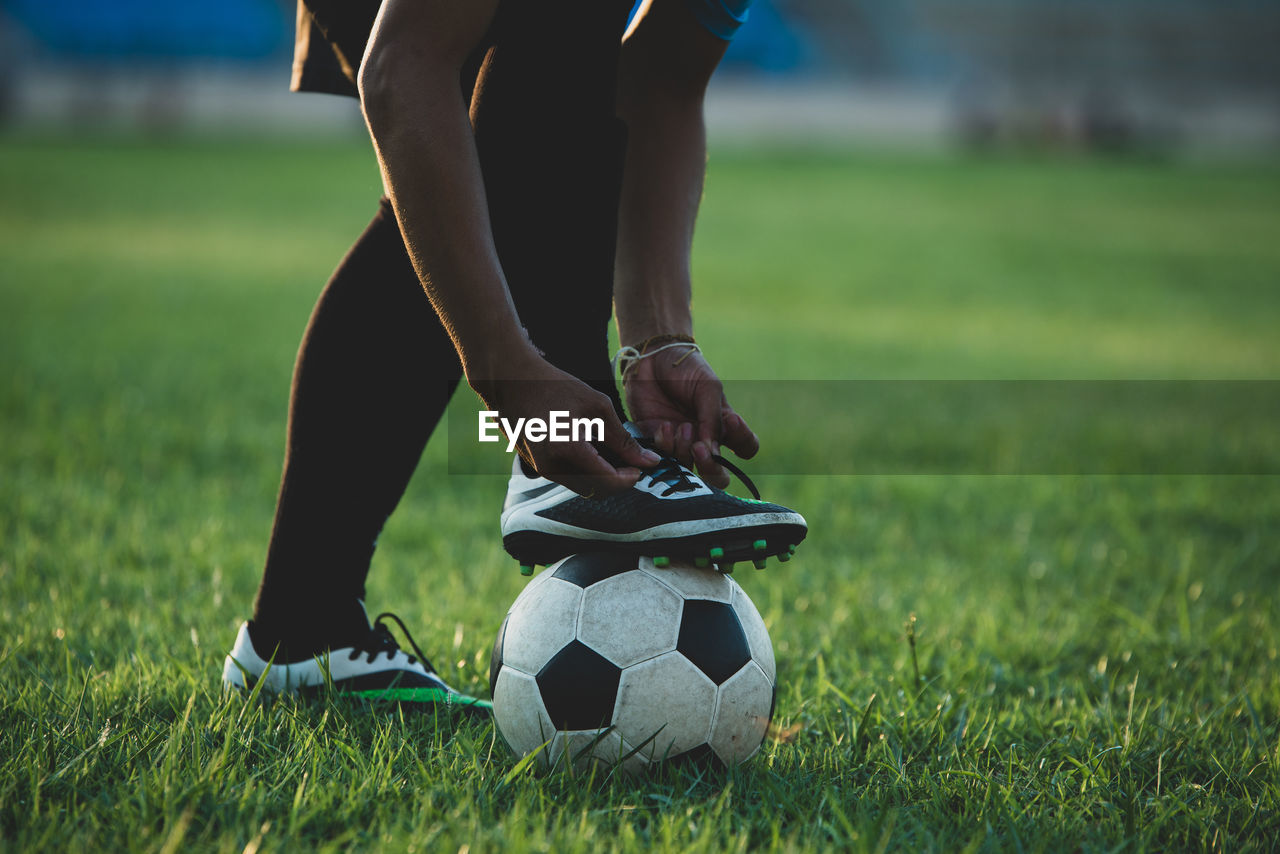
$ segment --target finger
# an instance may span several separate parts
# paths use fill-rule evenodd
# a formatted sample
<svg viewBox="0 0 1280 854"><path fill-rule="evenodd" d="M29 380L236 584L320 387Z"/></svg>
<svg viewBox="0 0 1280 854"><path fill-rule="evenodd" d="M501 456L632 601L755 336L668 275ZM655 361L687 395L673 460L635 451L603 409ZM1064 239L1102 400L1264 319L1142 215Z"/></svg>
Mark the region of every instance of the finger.
<svg viewBox="0 0 1280 854"><path fill-rule="evenodd" d="M640 468L655 466L661 459L660 455L653 451L642 447L624 427L611 408L604 418L604 445L617 456L623 464Z"/></svg>
<svg viewBox="0 0 1280 854"><path fill-rule="evenodd" d="M676 427L672 455L684 465L691 466L695 464L692 448L694 433L694 427L690 422L685 422Z"/></svg>
<svg viewBox="0 0 1280 854"><path fill-rule="evenodd" d="M675 425L671 422L665 420L657 422L654 441L658 448L664 452L669 454L673 452L674 448Z"/></svg>
<svg viewBox="0 0 1280 854"><path fill-rule="evenodd" d="M586 497L601 497L625 490L633 486L641 475L638 469L626 466L616 468L603 458L596 449L589 444L580 442L561 445L550 453L543 453L538 468L546 477L571 489L575 492Z"/></svg>
<svg viewBox="0 0 1280 854"><path fill-rule="evenodd" d="M646 435L651 437L654 447L664 453L672 454L674 446L674 428L671 422L659 419L645 419L647 420L632 422Z"/></svg>
<svg viewBox="0 0 1280 854"><path fill-rule="evenodd" d="M696 440L707 444L712 453L718 453L722 430L722 414L727 405L720 382L707 382L698 385L693 402L696 416Z"/></svg>
<svg viewBox="0 0 1280 854"><path fill-rule="evenodd" d="M712 458L712 454L707 442L699 441L693 444L692 449L695 465L700 476L711 485L723 489L730 485L728 473L717 463Z"/></svg>
<svg viewBox="0 0 1280 854"><path fill-rule="evenodd" d="M743 459L749 459L755 456L759 449L759 439L746 423L744 419L726 403L722 423L723 428L721 436L721 443L730 449L739 457Z"/></svg>

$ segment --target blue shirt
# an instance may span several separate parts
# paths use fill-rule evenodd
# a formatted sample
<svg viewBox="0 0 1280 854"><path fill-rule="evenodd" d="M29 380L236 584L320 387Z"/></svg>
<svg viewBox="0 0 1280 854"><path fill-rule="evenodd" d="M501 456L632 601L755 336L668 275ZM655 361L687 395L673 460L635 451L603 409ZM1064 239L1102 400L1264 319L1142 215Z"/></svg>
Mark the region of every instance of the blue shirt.
<svg viewBox="0 0 1280 854"><path fill-rule="evenodd" d="M747 19L751 0L686 0L691 10L703 26L712 34L724 40L731 40L737 30Z"/></svg>
<svg viewBox="0 0 1280 854"><path fill-rule="evenodd" d="M358 96L354 78L381 0L298 0L297 28L291 89L295 91L311 91ZM726 41L732 39L738 29L747 19L751 0L685 0L694 16L709 33Z"/></svg>

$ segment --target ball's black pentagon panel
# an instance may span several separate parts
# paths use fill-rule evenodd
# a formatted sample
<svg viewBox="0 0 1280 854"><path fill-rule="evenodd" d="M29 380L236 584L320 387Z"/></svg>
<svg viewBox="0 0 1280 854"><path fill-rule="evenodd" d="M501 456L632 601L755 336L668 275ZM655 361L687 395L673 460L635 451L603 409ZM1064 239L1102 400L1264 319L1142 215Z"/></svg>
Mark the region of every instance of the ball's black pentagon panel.
<svg viewBox="0 0 1280 854"><path fill-rule="evenodd" d="M714 601L690 599L684 605L677 648L717 685L722 684L750 660L751 654L747 639L736 613L730 605Z"/></svg>
<svg viewBox="0 0 1280 854"><path fill-rule="evenodd" d="M637 568L637 560L633 555L597 552L573 555L563 561L553 574L557 578L567 581L583 588L605 579Z"/></svg>
<svg viewBox="0 0 1280 854"><path fill-rule="evenodd" d="M557 730L589 730L610 726L622 670L576 639L568 644L552 657L536 676L546 710Z"/></svg>
<svg viewBox="0 0 1280 854"><path fill-rule="evenodd" d="M497 633L490 660L489 682L491 692L490 697L494 696L494 692L498 675L502 665L503 645L509 618L509 614L503 621Z"/></svg>

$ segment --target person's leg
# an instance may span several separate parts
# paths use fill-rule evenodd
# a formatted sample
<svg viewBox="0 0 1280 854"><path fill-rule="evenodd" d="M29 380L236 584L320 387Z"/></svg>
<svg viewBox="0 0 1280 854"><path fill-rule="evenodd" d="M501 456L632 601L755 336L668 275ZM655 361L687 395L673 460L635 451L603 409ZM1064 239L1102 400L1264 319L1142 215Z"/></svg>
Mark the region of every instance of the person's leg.
<svg viewBox="0 0 1280 854"><path fill-rule="evenodd" d="M615 115L616 74L621 40L631 3L618 0L549 0L537 3L505 2L494 29L494 43L480 72L471 106L496 244L515 304L531 338L552 363L612 397L620 414L622 406L609 362L608 327L612 313L612 289L618 208L625 143L625 128Z"/></svg>
<svg viewBox="0 0 1280 854"><path fill-rule="evenodd" d="M280 493L264 572L251 626L254 642L264 653L280 644L290 660L355 643L369 631L360 603L375 543L385 521L399 501L429 438L462 374L458 359L410 264L394 215L385 199L376 216L336 270L315 307L298 355L291 392L287 446Z"/></svg>

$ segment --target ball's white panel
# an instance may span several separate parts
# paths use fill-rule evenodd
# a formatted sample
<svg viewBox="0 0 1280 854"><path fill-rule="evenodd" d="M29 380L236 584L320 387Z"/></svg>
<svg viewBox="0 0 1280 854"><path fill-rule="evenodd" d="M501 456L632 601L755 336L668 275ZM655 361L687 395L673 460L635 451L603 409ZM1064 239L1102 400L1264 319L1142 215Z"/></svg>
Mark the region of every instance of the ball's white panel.
<svg viewBox="0 0 1280 854"><path fill-rule="evenodd" d="M586 589L580 613L577 636L579 640L617 665L624 668L662 653L675 649L679 634L682 605L681 597L646 573L633 571L606 579Z"/></svg>
<svg viewBox="0 0 1280 854"><path fill-rule="evenodd" d="M600 765L599 772L603 772L620 763L623 771L631 775L640 775L649 765L638 753L632 755L632 749L624 743L617 731L613 730L602 734L598 731L574 731L557 733L549 746L547 757L550 764L557 767L570 766L576 772L586 772L594 762Z"/></svg>
<svg viewBox="0 0 1280 854"><path fill-rule="evenodd" d="M673 651L622 670L613 722L626 742L638 746L644 743L639 754L656 761L706 743L714 710L717 686L681 653Z"/></svg>
<svg viewBox="0 0 1280 854"><path fill-rule="evenodd" d="M709 568L700 570L689 563L672 562L667 568L656 568L650 558L641 558L638 565L641 570L668 585L686 597L712 600L727 603L731 601L732 590L730 577Z"/></svg>
<svg viewBox="0 0 1280 854"><path fill-rule="evenodd" d="M733 585L733 598L732 605L744 630L753 659L761 668L772 683L776 683L776 663L771 640L764 622L755 605L740 586L731 581Z"/></svg>
<svg viewBox="0 0 1280 854"><path fill-rule="evenodd" d="M495 720L504 739L517 755L523 756L550 740L554 734L554 727L544 707L535 677L503 667L495 683L493 701Z"/></svg>
<svg viewBox="0 0 1280 854"><path fill-rule="evenodd" d="M773 697L773 683L757 665L749 663L720 687L716 711L709 743L716 754L728 765L735 765L751 757L759 749L767 730Z"/></svg>
<svg viewBox="0 0 1280 854"><path fill-rule="evenodd" d="M516 598L509 609L508 613L514 611L521 603L529 598L534 590L538 589L543 584L552 577L554 570L558 564L556 566L545 568L526 583L525 587L521 591Z"/></svg>
<svg viewBox="0 0 1280 854"><path fill-rule="evenodd" d="M574 639L582 590L574 585L555 578L548 578L515 604L510 615L504 641L503 658L504 664L529 674L536 674L557 652Z"/></svg>
<svg viewBox="0 0 1280 854"><path fill-rule="evenodd" d="M649 770L652 766L649 760L645 758L643 750L636 750L634 745L630 743L625 739L622 739L623 751L622 770L632 776L640 776Z"/></svg>

